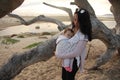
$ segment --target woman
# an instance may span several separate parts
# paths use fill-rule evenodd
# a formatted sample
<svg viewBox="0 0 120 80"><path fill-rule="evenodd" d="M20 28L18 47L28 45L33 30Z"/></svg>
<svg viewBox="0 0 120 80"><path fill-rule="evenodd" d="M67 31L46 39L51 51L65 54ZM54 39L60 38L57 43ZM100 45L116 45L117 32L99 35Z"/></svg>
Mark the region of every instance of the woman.
<svg viewBox="0 0 120 80"><path fill-rule="evenodd" d="M56 52L56 56L59 58L63 59L68 58L74 58L72 65L72 71L70 72L66 71L63 67L62 70L62 80L75 80L75 75L78 70L78 65L77 65L79 61L76 59L76 56L80 56L80 66L79 64L80 68L80 71L83 72L83 68L86 55L86 47L87 41L85 40L81 40L76 44L76 40L78 40L77 37L78 39L78 35L79 35L80 38L82 34L83 36L84 35L86 40L91 41L92 39L92 35L91 37L92 29L90 20L90 16L88 12L89 11L84 10L86 9L81 8L79 11L77 8L75 13L74 13L73 28L74 32L76 33L75 36L73 36L70 40L70 42L75 43L76 45L76 47L73 51L72 49L71 52L65 53L65 51L62 53ZM77 33L82 33L80 34Z"/></svg>

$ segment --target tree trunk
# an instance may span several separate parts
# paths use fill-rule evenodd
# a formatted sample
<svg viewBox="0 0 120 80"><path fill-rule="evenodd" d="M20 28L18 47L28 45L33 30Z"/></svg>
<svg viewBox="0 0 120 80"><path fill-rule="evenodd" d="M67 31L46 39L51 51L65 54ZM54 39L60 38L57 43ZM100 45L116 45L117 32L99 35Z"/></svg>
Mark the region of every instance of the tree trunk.
<svg viewBox="0 0 120 80"><path fill-rule="evenodd" d="M116 23L115 30L117 35L118 33L120 36L120 0L109 0L109 2L110 2L112 6L111 7L111 12L113 13ZM118 52L120 56L120 48L118 48Z"/></svg>
<svg viewBox="0 0 120 80"><path fill-rule="evenodd" d="M89 4L87 0L74 0L74 2L80 9L82 7L83 8L87 10L88 10L91 15L96 16L94 11L90 4ZM86 5L87 5L87 6L86 7Z"/></svg>
<svg viewBox="0 0 120 80"><path fill-rule="evenodd" d="M0 18L11 12L19 6L25 1L23 0L0 0Z"/></svg>
<svg viewBox="0 0 120 80"><path fill-rule="evenodd" d="M95 39L99 39L100 40L106 45L107 49L105 53L99 58L97 60L95 64L91 69L96 69L110 60L112 56L116 49L118 49L120 46L120 42L119 44L120 39L120 35L115 35L117 34L111 33L113 32L109 29L101 22L97 19L93 9L90 4L89 4L87 0L74 0L75 4L80 8L84 8L88 10L91 16L91 20L93 31L93 38ZM117 19L118 21L118 18Z"/></svg>
<svg viewBox="0 0 120 80"><path fill-rule="evenodd" d="M53 53L55 49L56 43L55 43L57 36L53 37L53 38L48 40L43 43L42 43L37 47L31 50L32 51L25 52L20 55L15 55L10 59L9 59L8 63L7 63L3 66L2 67L0 70L0 80L10 80L20 73L24 68L33 64L41 61L45 61L52 57L54 55Z"/></svg>

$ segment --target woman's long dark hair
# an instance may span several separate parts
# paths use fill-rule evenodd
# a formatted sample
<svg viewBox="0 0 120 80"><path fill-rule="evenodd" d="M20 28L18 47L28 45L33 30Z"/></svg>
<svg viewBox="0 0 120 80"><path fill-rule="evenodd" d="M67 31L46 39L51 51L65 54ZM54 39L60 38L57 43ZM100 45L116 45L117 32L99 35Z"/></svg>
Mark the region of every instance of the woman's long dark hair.
<svg viewBox="0 0 120 80"><path fill-rule="evenodd" d="M88 36L88 40L91 41L92 39L92 27L90 19L90 15L89 15L88 11L82 8L79 10L77 8L75 14L79 15L78 16L78 21L80 26L80 30L83 34ZM73 25L74 27L74 24Z"/></svg>

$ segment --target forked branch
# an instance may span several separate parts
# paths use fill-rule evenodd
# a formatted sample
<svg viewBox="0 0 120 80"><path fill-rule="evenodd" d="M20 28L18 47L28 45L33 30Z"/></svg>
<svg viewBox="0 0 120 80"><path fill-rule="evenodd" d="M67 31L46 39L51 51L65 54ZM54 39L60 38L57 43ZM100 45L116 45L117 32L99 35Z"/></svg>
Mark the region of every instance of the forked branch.
<svg viewBox="0 0 120 80"><path fill-rule="evenodd" d="M62 10L68 13L68 14L72 23L73 20L73 17L72 10L69 8L56 6L54 5L52 5L44 2L42 3L48 6Z"/></svg>

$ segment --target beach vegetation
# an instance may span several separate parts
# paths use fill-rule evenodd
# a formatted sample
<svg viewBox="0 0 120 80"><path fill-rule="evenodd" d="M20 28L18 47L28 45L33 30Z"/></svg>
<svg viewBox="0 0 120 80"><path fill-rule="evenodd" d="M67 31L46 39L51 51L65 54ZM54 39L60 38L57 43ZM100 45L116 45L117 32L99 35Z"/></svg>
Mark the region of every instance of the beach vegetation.
<svg viewBox="0 0 120 80"><path fill-rule="evenodd" d="M9 45L10 44L14 44L20 41L21 40L18 40L10 38L7 38L3 40L2 41L1 43Z"/></svg>
<svg viewBox="0 0 120 80"><path fill-rule="evenodd" d="M22 49L30 49L35 47L41 44L43 42L36 42L34 43L33 43L29 45Z"/></svg>

